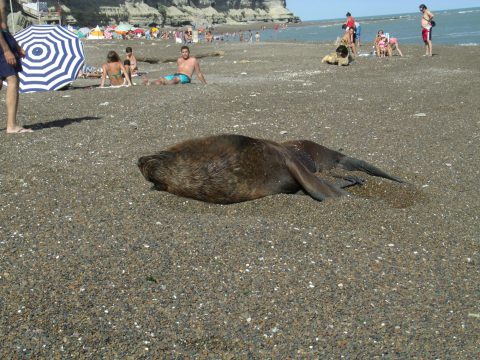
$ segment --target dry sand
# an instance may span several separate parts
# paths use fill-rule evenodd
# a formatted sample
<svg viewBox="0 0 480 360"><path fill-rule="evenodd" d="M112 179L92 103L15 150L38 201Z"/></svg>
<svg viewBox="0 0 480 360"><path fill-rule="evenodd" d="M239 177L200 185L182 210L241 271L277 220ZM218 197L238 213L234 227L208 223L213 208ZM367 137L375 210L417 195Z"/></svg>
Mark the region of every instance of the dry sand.
<svg viewBox="0 0 480 360"><path fill-rule="evenodd" d="M189 86L97 89L98 80L77 80L72 90L20 95L19 121L38 131L17 136L0 133L0 358L116 358L120 359L215 358L371 358L473 359L479 357L480 312L479 303L479 132L480 49L476 47L435 47L436 56L424 59L422 47L405 47L406 57L386 59L360 58L349 67L324 66L319 59L334 49L332 45L292 43L248 44L194 45L193 55L224 51L224 57L204 57L200 64L209 84L204 87L197 79ZM410 182L405 186L365 175L366 185L348 190L356 196L318 202L307 196L284 194L227 206L203 203L152 190L135 165L137 159L188 138L221 133L235 133L276 140L307 138L372 163ZM178 55L179 47L161 42L105 42L86 42L87 63L99 66L110 48L121 52L130 43L138 56L170 58ZM174 64L139 64L152 78L174 71ZM5 108L2 102L0 117L5 120Z"/></svg>

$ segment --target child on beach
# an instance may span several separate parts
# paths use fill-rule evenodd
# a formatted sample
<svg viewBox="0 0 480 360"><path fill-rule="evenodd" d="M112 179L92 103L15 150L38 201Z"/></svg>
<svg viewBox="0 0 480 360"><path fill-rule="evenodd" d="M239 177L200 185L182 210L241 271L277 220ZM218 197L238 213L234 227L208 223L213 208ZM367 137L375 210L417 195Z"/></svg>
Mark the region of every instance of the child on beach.
<svg viewBox="0 0 480 360"><path fill-rule="evenodd" d="M378 56L381 57L385 57L387 52L388 41L386 37L382 34L379 41L378 42Z"/></svg>
<svg viewBox="0 0 480 360"><path fill-rule="evenodd" d="M126 72L125 71L125 76L129 78L131 82L133 76L138 76L138 71L137 60L135 56L133 55L133 51L131 47L126 47L126 57L124 61L124 64Z"/></svg>
<svg viewBox="0 0 480 360"><path fill-rule="evenodd" d="M375 53L377 57L380 57L391 56L391 49L388 38L385 35L383 30L379 30L375 39L374 42Z"/></svg>
<svg viewBox="0 0 480 360"><path fill-rule="evenodd" d="M390 37L389 42L389 44L391 48L392 54L394 49L395 50L396 50L400 56L401 57L403 57L403 54L399 47L398 39L394 37Z"/></svg>
<svg viewBox="0 0 480 360"><path fill-rule="evenodd" d="M126 72L125 66L121 62L118 54L114 51L109 51L107 55L107 62L102 65L102 75L100 87L101 88L105 87L105 82L107 75L109 79L111 87L115 87L130 86L132 85L130 78L127 76L125 76Z"/></svg>

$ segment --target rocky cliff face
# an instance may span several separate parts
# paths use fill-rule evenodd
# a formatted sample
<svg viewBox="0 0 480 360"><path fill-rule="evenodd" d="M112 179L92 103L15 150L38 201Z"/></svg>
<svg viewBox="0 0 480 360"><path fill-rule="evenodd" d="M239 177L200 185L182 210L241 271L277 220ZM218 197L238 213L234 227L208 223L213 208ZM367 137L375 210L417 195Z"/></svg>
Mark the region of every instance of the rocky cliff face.
<svg viewBox="0 0 480 360"><path fill-rule="evenodd" d="M125 21L142 26L155 22L162 25L179 26L188 24L207 25L227 23L270 22L274 21L281 22L293 21L297 18L286 8L286 0L60 0L63 10L64 23L68 15L73 19L70 23L74 23L75 17L80 25L94 26L98 24L106 24L114 20L118 22ZM29 2L35 2L35 0L15 0L18 4ZM48 3L57 3L57 0L48 0ZM16 5L18 11L20 6Z"/></svg>
<svg viewBox="0 0 480 360"><path fill-rule="evenodd" d="M119 17L133 23L143 25L152 22L157 22L164 25L179 26L187 24L195 24L200 25L226 23L237 23L257 21L278 21L282 22L293 21L296 16L286 9L286 0L127 0L119 1L107 0L108 4L99 0L96 2L100 5L99 13L109 17ZM71 4L75 0L70 0Z"/></svg>

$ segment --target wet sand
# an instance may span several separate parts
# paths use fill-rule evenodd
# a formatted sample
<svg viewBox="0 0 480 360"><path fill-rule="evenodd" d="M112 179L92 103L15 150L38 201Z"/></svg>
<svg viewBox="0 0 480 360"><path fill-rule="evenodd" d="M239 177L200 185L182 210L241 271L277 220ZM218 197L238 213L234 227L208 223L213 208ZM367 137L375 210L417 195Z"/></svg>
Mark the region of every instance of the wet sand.
<svg viewBox="0 0 480 360"><path fill-rule="evenodd" d="M406 57L386 59L361 57L347 68L320 64L321 58L335 49L332 45L292 43L258 44L232 44L192 46L192 55L224 51L223 56L201 58L201 66L209 85L203 86L195 77L192 85L98 89L99 80L76 80L71 90L20 95L19 122L36 130L33 134L0 135L0 357L4 358L95 358L128 359L189 358L368 358L471 359L479 357L480 312L479 303L479 126L479 47L434 47L436 57L425 58L421 47L403 47ZM367 180L365 186L348 189L354 196L318 202L307 196L283 194L227 206L199 202L152 190L135 165L138 158L192 137L231 132L274 140L309 139L369 162L408 181L407 185L359 174ZM128 44L139 57L173 58L180 52L178 46L159 42L94 42L86 42L87 63L100 66L109 49L122 53ZM152 79L174 71L175 65L139 63ZM0 116L5 120L4 91L1 92Z"/></svg>

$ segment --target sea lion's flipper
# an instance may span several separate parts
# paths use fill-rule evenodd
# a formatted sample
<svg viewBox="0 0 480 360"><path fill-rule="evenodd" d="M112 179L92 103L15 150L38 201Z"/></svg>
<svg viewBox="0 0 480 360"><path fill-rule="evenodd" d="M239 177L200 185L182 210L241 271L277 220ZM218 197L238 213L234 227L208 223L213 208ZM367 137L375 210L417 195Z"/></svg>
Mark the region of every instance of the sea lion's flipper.
<svg viewBox="0 0 480 360"><path fill-rule="evenodd" d="M357 185L363 185L365 182L365 180L359 177L351 175L347 176L344 176L340 177L334 176L337 178L342 179L335 183L335 186L343 189L344 188Z"/></svg>
<svg viewBox="0 0 480 360"><path fill-rule="evenodd" d="M349 193L341 189L318 178L305 167L300 161L290 158L286 158L286 165L291 175L302 187L306 193L307 193L313 198L317 200L322 201L330 197L336 197L345 195L349 195Z"/></svg>
<svg viewBox="0 0 480 360"><path fill-rule="evenodd" d="M370 175L385 178L394 181L398 182L403 183L404 181L398 177L393 176L386 173L373 165L366 162L362 160L356 159L348 156L344 156L338 163L339 167L349 171L361 171L366 173Z"/></svg>

